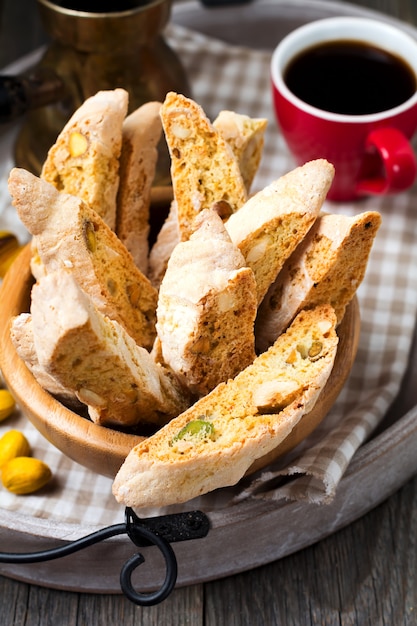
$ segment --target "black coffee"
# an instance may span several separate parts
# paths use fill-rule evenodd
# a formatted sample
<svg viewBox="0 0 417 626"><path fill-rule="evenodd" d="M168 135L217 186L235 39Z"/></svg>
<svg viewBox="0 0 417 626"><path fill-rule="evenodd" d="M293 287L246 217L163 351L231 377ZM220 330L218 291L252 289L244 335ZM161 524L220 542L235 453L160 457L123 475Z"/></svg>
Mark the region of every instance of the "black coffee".
<svg viewBox="0 0 417 626"><path fill-rule="evenodd" d="M381 49L360 42L350 41L335 41L326 43L307 49L292 60L285 71L284 80L290 90L303 101L320 109L336 113L351 115L361 115L374 113L390 109L404 102L416 92L416 81L415 74L405 61L394 55Z"/></svg>

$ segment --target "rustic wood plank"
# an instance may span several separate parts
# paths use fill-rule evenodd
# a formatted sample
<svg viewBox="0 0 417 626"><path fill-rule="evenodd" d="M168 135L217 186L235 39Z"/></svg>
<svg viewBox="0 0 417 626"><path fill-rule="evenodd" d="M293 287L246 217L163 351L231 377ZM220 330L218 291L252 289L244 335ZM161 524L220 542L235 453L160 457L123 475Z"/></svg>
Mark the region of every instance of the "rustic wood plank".
<svg viewBox="0 0 417 626"><path fill-rule="evenodd" d="M78 606L78 601L77 594L66 592L59 594L55 591L48 589L31 585L29 591L27 606L27 613L25 617L24 626L55 626L58 624L64 624L67 626L76 626L77 622Z"/></svg>
<svg viewBox="0 0 417 626"><path fill-rule="evenodd" d="M1 576L0 577L0 614L2 622L5 624L17 626L24 626L27 615L27 606L30 589L30 585L19 583Z"/></svg>
<svg viewBox="0 0 417 626"><path fill-rule="evenodd" d="M88 594L79 594L79 611L76 626L101 626L105 624L123 624L123 626L158 626L172 624L176 626L203 626L203 585L196 585L176 590L164 602L159 605L151 607L138 607L122 596L104 596Z"/></svg>
<svg viewBox="0 0 417 626"><path fill-rule="evenodd" d="M313 546L293 555L257 569L206 585L206 626L217 626L224 624L231 626L261 626L267 624L284 624L288 626L336 626L415 625L417 612L417 545L415 529L417 525L417 478L415 478L384 503L351 525Z"/></svg>
<svg viewBox="0 0 417 626"><path fill-rule="evenodd" d="M176 626L203 626L204 622L203 617L204 585L195 585L175 590L164 603L153 607L137 607L122 595L88 594L58 591L15 581L0 576L0 623L9 626L87 626L103 626L103 624L123 624L123 626L157 626L172 624Z"/></svg>
<svg viewBox="0 0 417 626"><path fill-rule="evenodd" d="M77 607L78 601L77 594L73 594L64 592L59 594L55 591L10 580L0 576L0 623L15 626L45 626L61 624L68 626L75 626L77 618Z"/></svg>

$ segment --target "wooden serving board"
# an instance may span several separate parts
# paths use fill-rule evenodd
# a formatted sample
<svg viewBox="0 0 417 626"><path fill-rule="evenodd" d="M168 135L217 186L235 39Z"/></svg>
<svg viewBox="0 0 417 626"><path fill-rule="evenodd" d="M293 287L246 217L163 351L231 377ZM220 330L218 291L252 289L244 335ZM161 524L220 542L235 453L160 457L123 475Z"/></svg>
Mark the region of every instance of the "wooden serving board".
<svg viewBox="0 0 417 626"><path fill-rule="evenodd" d="M359 449L339 485L335 499L327 506L314 506L300 502L274 502L246 500L226 508L206 511L212 524L207 538L173 545L179 563L178 586L203 582L247 570L283 557L314 543L352 522L386 499L417 472L417 398L413 383L417 372L416 345L412 346L409 368L400 397L373 438ZM348 4L315 0L261 0L240 6L206 10L197 2L184 2L174 6L173 21L232 43L270 49L284 35L297 26L312 20L337 15L373 16L373 12L359 9ZM60 589L91 592L120 593L119 574L121 565L136 550L125 536L106 541L106 547L99 545L60 560L30 565L0 565L0 573L21 580ZM77 524L56 523L52 520L28 517L0 509L0 526L7 531L0 533L0 551L31 551L53 547L86 534L86 529ZM140 588L146 591L158 586L163 575L162 565L152 560L152 548L141 549L149 564Z"/></svg>

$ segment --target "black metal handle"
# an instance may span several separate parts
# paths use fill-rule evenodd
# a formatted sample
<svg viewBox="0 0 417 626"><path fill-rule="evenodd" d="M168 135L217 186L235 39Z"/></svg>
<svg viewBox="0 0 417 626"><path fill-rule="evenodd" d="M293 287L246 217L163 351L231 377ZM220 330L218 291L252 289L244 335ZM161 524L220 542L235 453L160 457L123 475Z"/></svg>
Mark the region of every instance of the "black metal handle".
<svg viewBox="0 0 417 626"><path fill-rule="evenodd" d="M127 598L137 605L146 606L151 606L161 602L169 596L175 586L177 578L177 563L174 551L169 543L163 537L156 534L143 526L140 531L142 538L155 545L159 548L165 559L166 573L164 582L158 590L152 593L144 594L136 591L133 586L131 581L131 577L135 569L145 561L144 556L140 553L135 554L123 565L120 575L120 582L121 588Z"/></svg>
<svg viewBox="0 0 417 626"><path fill-rule="evenodd" d="M12 553L0 552L0 562L18 564L42 562L61 558L116 535L127 534L133 543L137 546L147 546L154 545L160 550L165 560L166 572L165 578L160 588L150 593L140 593L134 589L131 579L133 573L138 566L145 562L143 555L139 553L134 554L123 566L120 575L120 581L121 589L128 599L141 606L150 606L161 602L169 596L176 584L178 570L176 557L170 543L206 537L211 525L206 515L200 511L194 511L149 518L139 518L131 508L125 508L125 523L118 524L106 527L77 540L68 543L63 546L47 550L30 553Z"/></svg>

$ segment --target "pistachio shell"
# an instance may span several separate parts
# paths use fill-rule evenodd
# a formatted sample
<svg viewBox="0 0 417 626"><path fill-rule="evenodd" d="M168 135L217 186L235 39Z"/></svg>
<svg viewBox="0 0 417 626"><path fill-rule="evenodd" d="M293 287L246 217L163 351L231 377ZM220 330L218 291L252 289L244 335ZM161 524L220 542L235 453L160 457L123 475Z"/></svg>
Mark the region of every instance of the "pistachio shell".
<svg viewBox="0 0 417 626"><path fill-rule="evenodd" d="M0 389L0 422L1 422L10 416L14 412L15 406L15 401L12 395L8 390L4 389Z"/></svg>
<svg viewBox="0 0 417 626"><path fill-rule="evenodd" d="M10 266L22 249L16 237L12 233L5 231L0 230L0 278L3 278Z"/></svg>
<svg viewBox="0 0 417 626"><path fill-rule="evenodd" d="M52 476L50 468L42 461L32 457L22 456L11 459L2 469L2 480L3 486L11 492L18 495L23 495L35 492L45 486Z"/></svg>
<svg viewBox="0 0 417 626"><path fill-rule="evenodd" d="M16 457L26 456L30 456L30 446L24 434L17 430L10 430L3 435L0 440L0 468L2 468L7 462Z"/></svg>

